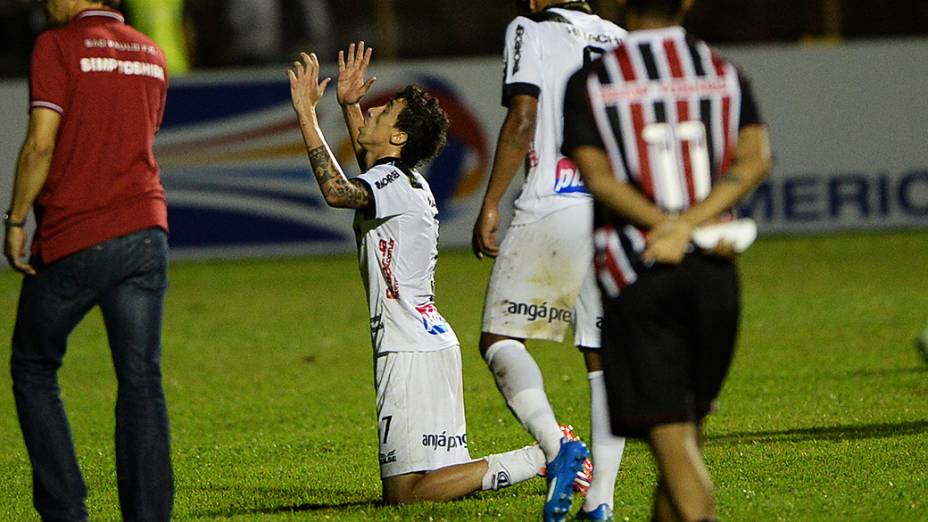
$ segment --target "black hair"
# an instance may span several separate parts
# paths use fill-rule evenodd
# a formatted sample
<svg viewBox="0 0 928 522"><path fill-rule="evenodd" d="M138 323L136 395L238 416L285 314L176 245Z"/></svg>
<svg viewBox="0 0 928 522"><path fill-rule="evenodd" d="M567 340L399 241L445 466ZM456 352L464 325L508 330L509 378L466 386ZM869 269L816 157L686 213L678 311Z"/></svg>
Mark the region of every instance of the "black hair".
<svg viewBox="0 0 928 522"><path fill-rule="evenodd" d="M435 157L445 147L447 130L450 123L447 113L440 106L437 99L423 90L410 84L396 95L395 100L404 100L405 106L397 117L395 127L407 134L407 140L401 151L401 158L408 166L415 167Z"/></svg>
<svg viewBox="0 0 928 522"><path fill-rule="evenodd" d="M637 11L638 13L645 14L651 13L664 16L674 17L680 14L683 4L683 0L627 0L626 3L627 8Z"/></svg>

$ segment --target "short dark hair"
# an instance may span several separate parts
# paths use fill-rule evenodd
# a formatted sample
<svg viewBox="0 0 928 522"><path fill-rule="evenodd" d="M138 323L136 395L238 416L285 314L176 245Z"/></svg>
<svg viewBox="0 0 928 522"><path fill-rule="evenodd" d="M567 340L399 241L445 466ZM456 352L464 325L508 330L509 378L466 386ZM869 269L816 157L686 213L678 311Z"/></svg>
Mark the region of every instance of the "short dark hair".
<svg viewBox="0 0 928 522"><path fill-rule="evenodd" d="M443 110L436 98L418 87L410 84L397 94L394 99L405 101L405 106L397 117L395 127L407 134L407 140L401 152L401 158L408 166L415 167L434 158L445 147L447 130L450 124L447 113Z"/></svg>
<svg viewBox="0 0 928 522"><path fill-rule="evenodd" d="M683 5L682 0L627 0L626 7L640 13L653 13L672 17L677 15L681 12Z"/></svg>

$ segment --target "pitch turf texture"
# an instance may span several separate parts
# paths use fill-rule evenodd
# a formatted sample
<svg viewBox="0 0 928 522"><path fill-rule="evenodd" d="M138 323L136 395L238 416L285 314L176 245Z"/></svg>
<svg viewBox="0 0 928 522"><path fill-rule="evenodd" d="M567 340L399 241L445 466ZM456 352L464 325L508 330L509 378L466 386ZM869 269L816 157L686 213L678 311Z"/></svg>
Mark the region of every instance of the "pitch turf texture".
<svg viewBox="0 0 928 522"><path fill-rule="evenodd" d="M928 520L928 369L911 344L928 320L928 231L908 232L762 239L741 260L744 307L739 349L717 413L708 421L707 461L716 486L719 511L724 520L756 521L779 520ZM540 518L545 483L539 480L453 502L400 507L380 507L368 316L354 256L297 259L173 264L164 331L164 373L172 426L176 484L175 519L296 520L528 520ZM95 311L75 330L60 378L89 492L88 506L93 520L119 519L112 442L115 382L99 314ZM462 340L471 454L478 457L530 443L507 409L476 349L482 295L490 263L478 263L465 251L444 251L438 267L438 303ZM32 520L30 469L14 412L7 364L4 360L0 384L0 520ZM559 417L588 435L588 388L580 356L568 344L536 343L530 348L543 369L550 398ZM616 491L616 520L648 520L655 468L644 444L632 442L627 448ZM8 347L20 277L6 270L0 274L0 338Z"/></svg>

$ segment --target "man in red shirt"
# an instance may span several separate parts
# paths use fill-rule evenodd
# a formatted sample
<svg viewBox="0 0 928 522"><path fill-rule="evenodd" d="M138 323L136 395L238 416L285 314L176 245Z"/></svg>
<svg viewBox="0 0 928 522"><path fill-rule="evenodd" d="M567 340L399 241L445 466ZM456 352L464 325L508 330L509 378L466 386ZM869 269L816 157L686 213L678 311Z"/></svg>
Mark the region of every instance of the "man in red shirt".
<svg viewBox="0 0 928 522"><path fill-rule="evenodd" d="M167 213L159 169L151 148L164 111L167 75L163 52L150 38L126 25L117 8L119 0L49 0L44 3L51 22L57 26L38 36L32 56L29 129L18 160L12 202L4 218L4 256L24 276L13 339L11 366L17 412L33 468L34 505L44 520L86 520L86 488L79 469L57 383L57 371L63 361L68 335L94 305L101 307L119 383L116 410L116 463L120 501L124 520L169 520L172 508L173 490L168 421L160 370L163 299L167 284ZM29 261L25 261L25 221L33 208L37 223Z"/></svg>

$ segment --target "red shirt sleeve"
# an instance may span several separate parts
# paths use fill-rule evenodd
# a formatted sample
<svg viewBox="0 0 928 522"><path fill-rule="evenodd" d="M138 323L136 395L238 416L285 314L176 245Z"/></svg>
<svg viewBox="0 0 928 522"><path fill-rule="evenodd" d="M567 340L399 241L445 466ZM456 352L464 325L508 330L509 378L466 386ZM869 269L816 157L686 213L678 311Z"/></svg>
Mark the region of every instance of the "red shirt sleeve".
<svg viewBox="0 0 928 522"><path fill-rule="evenodd" d="M63 52L54 31L46 31L38 36L32 53L30 83L30 107L45 107L56 111L62 114L66 111L68 103L68 73Z"/></svg>

